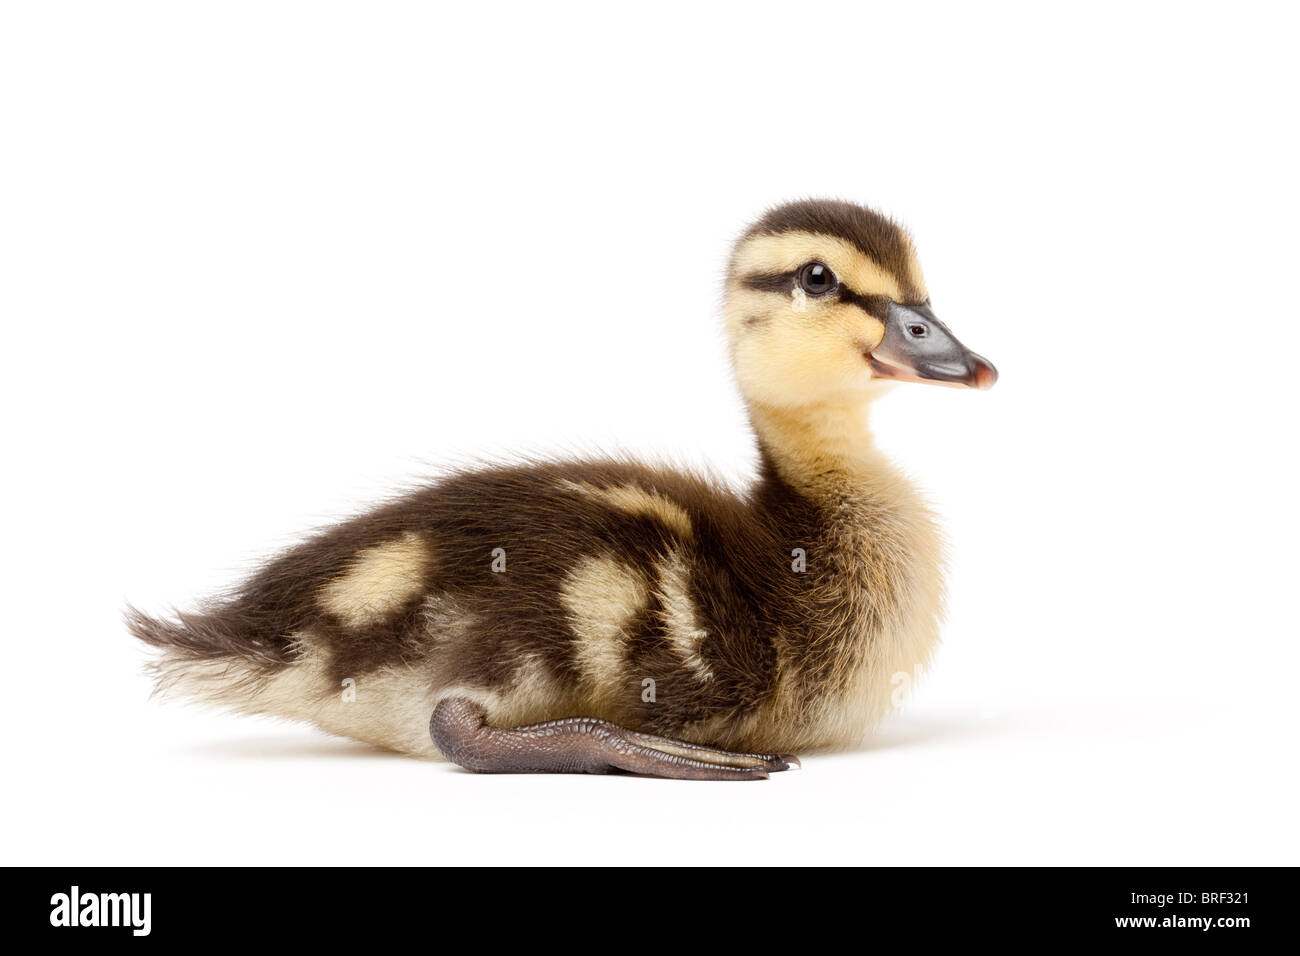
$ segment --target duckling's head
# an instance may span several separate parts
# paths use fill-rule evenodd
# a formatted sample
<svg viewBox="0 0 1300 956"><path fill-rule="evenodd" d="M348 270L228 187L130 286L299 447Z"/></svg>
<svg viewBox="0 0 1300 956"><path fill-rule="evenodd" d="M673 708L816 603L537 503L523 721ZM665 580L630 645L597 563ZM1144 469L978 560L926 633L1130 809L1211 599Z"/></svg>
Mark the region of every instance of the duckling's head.
<svg viewBox="0 0 1300 956"><path fill-rule="evenodd" d="M911 381L987 389L998 378L993 364L964 347L934 313L910 236L896 223L870 209L842 201L808 200L777 206L752 225L737 242L730 262L725 313L737 377L747 400L780 407L863 402L882 392L884 383Z"/></svg>

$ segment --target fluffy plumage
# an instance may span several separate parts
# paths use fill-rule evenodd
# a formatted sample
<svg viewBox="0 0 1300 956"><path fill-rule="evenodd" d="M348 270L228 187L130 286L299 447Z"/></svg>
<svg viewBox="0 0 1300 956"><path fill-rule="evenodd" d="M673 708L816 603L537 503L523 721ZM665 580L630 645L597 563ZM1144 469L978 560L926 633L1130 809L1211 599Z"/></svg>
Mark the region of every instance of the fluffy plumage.
<svg viewBox="0 0 1300 956"><path fill-rule="evenodd" d="M246 712L275 714L403 752L435 756L428 720L439 700L454 696L478 703L498 728L580 715L696 743L758 752L852 744L888 709L894 675L924 667L936 642L942 607L941 545L934 521L914 488L873 449L865 409L883 387L867 359L883 339L888 304L929 303L911 241L895 223L847 203L803 202L771 211L741 237L730 262L726 316L737 378L749 404L761 454L761 469L750 487L734 490L699 476L618 460L546 462L461 472L316 535L269 564L231 595L168 621L129 611L131 632L160 651L155 667L160 687ZM797 271L811 260L827 264L840 283L832 296L800 296Z"/></svg>

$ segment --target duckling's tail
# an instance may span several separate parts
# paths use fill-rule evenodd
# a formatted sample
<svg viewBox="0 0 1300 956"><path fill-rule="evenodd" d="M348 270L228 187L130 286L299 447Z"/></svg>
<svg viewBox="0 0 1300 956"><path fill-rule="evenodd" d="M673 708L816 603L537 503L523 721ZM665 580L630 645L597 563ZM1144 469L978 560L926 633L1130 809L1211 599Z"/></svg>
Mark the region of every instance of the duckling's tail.
<svg viewBox="0 0 1300 956"><path fill-rule="evenodd" d="M269 667L275 667L286 663L283 645L270 644L231 614L218 609L196 613L177 612L172 620L152 617L129 605L125 613L126 625L132 634L147 644L192 660L207 660L231 657L241 658Z"/></svg>
<svg viewBox="0 0 1300 956"><path fill-rule="evenodd" d="M380 747L422 757L437 757L429 732L429 719L436 703L436 687L430 675L410 667L380 668L368 672L359 693L356 680L331 678L327 652L307 627L295 628L290 620L279 618L274 605L261 610L247 602L212 605L197 613L177 613L170 619L155 618L128 607L125 624L133 635L160 651L150 665L159 697L179 696L245 714L257 714L310 723L329 733L350 737Z"/></svg>
<svg viewBox="0 0 1300 956"><path fill-rule="evenodd" d="M245 619L232 608L212 607L196 613L177 612L171 619L152 617L128 605L125 615L126 628L137 638L160 651L149 665L159 695L187 697L245 712L270 712L264 693L268 685L294 666L295 651L290 641L273 642L266 639L267 630L259 622Z"/></svg>

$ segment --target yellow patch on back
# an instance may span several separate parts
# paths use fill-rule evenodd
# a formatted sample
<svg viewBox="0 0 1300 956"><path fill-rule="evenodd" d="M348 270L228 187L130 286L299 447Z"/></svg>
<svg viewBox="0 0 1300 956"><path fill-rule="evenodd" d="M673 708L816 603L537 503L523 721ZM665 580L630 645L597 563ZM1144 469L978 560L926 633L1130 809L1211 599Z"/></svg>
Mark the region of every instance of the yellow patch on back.
<svg viewBox="0 0 1300 956"><path fill-rule="evenodd" d="M712 681L713 675L700 653L701 644L708 637L707 632L700 626L689 590L689 570L681 555L675 552L657 566L656 596L660 599L661 613L665 636L676 650L685 664L702 681Z"/></svg>
<svg viewBox="0 0 1300 956"><path fill-rule="evenodd" d="M566 610L576 645L576 659L584 680L599 703L617 701L621 695L639 689L626 673L627 651L626 629L648 603L649 591L642 577L626 565L610 557L587 556L568 574L561 587L560 600Z"/></svg>
<svg viewBox="0 0 1300 956"><path fill-rule="evenodd" d="M562 486L596 499L624 513L649 517L657 520L682 538L692 538L693 530L689 515L682 506L661 494L641 488L635 484L604 488L585 482L564 481Z"/></svg>
<svg viewBox="0 0 1300 956"><path fill-rule="evenodd" d="M433 561L431 550L422 536L414 532L407 532L393 541L360 551L355 555L344 573L326 584L320 591L321 605L351 627L362 627L380 622L403 606L424 588L427 573Z"/></svg>

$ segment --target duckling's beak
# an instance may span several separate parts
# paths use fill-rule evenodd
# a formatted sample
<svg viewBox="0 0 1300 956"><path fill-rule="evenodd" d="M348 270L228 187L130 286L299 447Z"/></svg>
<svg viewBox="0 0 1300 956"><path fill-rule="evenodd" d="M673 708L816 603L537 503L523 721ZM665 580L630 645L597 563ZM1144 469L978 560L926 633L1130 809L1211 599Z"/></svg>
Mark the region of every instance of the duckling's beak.
<svg viewBox="0 0 1300 956"><path fill-rule="evenodd" d="M999 376L995 368L988 360L966 348L933 313L929 306L903 306L892 302L885 323L885 333L881 343L867 355L875 378L936 383L957 387L991 388Z"/></svg>

